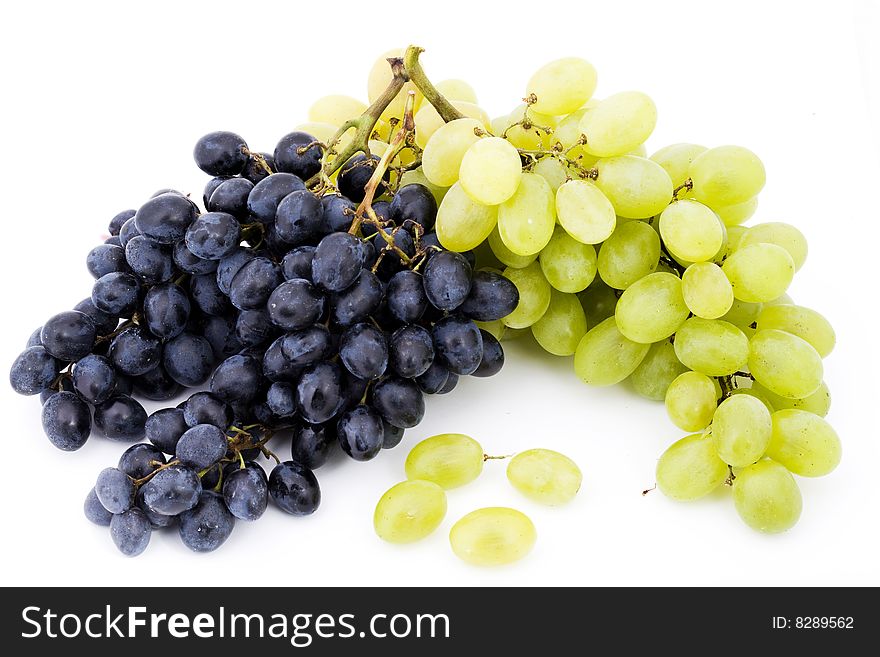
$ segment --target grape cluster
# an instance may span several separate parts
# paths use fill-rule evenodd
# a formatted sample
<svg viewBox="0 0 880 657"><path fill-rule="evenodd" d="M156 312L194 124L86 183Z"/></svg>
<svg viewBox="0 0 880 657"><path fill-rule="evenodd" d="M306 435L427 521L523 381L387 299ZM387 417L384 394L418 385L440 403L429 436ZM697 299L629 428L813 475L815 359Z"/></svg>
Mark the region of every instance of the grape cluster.
<svg viewBox="0 0 880 657"><path fill-rule="evenodd" d="M428 188L418 184L400 185L394 192L382 186L366 217L358 204L364 199L377 163L360 156L347 161L331 186L307 187L305 182L321 170L325 150L312 135L297 130L281 139L273 154L252 153L242 138L230 132L213 132L200 139L193 150L197 166L212 177L204 189L204 212L180 191L162 190L137 209L118 214L109 225L110 238L87 254L87 267L96 280L91 295L72 310L51 317L32 337L11 368L10 383L19 394L42 396L42 426L55 447L70 451L83 447L94 426L110 440L133 442L115 466L101 471L83 507L89 520L108 527L118 549L128 556L144 551L153 529L176 526L183 544L197 552L215 550L229 537L236 520L257 520L271 501L291 515L312 514L322 498L315 471L339 448L355 461L367 461L400 442L406 429L417 426L425 412L424 394L450 393L462 375L491 376L500 370L505 356L498 340L473 322L499 320L519 303L516 287L497 272L473 271L473 254L444 251L433 230L438 206ZM159 401L177 397L184 389L203 387L176 406L148 415L136 396ZM281 461L268 447L269 438L280 435L287 442L291 460ZM268 475L258 458L273 457L277 463Z"/></svg>

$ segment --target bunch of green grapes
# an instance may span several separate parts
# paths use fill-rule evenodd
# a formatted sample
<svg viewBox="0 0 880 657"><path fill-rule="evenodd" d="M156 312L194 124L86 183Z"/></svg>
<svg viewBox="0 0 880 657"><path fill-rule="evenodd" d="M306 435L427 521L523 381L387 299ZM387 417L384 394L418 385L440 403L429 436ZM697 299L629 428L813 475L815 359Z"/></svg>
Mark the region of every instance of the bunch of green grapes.
<svg viewBox="0 0 880 657"><path fill-rule="evenodd" d="M670 498L685 500L700 498L726 483L732 487L736 510L750 527L771 533L793 527L801 513L801 497L794 477L829 474L840 460L840 440L824 418L831 403L821 361L834 348L834 329L820 313L793 303L786 291L807 257L807 241L795 226L778 222L744 226L755 212L765 180L765 166L749 149L730 145L711 148L689 143L672 144L647 156L645 143L655 128L658 111L648 95L630 90L595 99L597 72L588 61L570 57L546 64L529 79L522 102L509 114L490 120L469 84L454 79L436 85L463 117L447 122L421 94L415 94L415 145L399 163L400 183L420 183L430 188L439 204L435 231L442 246L460 252L474 251L478 267L501 271L519 290L519 304L509 316L481 327L503 340L530 332L541 347L555 356L573 356L575 373L588 384L604 386L627 381L643 397L664 401L673 424L689 434L671 446L658 461L657 486ZM320 137L363 110L364 105L338 98L315 105L306 130ZM380 120L371 147L383 153L392 128L402 116L405 87ZM381 58L370 76L370 100L376 98L391 76Z"/></svg>

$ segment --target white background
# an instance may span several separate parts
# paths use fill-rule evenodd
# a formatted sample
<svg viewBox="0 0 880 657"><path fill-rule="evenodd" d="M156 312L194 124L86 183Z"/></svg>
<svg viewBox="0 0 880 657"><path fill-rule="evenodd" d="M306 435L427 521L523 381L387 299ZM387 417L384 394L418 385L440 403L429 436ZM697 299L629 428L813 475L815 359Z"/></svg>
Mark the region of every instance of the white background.
<svg viewBox="0 0 880 657"><path fill-rule="evenodd" d="M253 526L240 521L227 545L211 555L190 554L172 533L155 532L147 553L133 561L118 554L105 528L92 527L82 516L81 503L101 468L114 465L123 447L96 436L78 453L61 453L43 437L36 398L21 398L2 385L3 455L0 486L4 523L0 554L2 584L106 584L453 585L749 585L880 585L878 555L880 492L878 433L878 167L878 13L873 2L571 2L540 6L505 2L305 3L204 2L96 3L15 3L5 9L1 48L3 156L0 160L3 221L1 363L8 367L35 326L90 294L91 282L83 261L115 212L141 204L158 187L175 187L200 196L206 177L191 163L192 144L205 132L224 128L243 134L253 149L271 151L277 139L305 119L310 103L329 92L365 97L367 73L376 55L409 41L428 48L422 60L431 78L461 77L471 81L491 116L512 110L534 68L558 56L577 55L591 60L600 72L598 96L636 87L652 95L660 109L649 152L674 141L745 145L761 155L768 173L757 219L795 222L810 239L810 257L790 290L796 301L822 311L837 326L838 347L825 363L834 402L829 418L842 436L845 458L836 472L820 480L801 480L805 512L796 528L780 537L756 534L739 522L728 493L684 505L640 491L653 485L656 457L679 436L660 405L640 399L624 387L591 390L575 379L569 359L550 358L529 341L507 345L508 365L494 380L465 380L451 396L430 399L424 424L408 432L403 446L365 465L341 460L318 471L324 498L318 514L302 520L271 509ZM372 508L383 491L402 478L407 448L440 431L469 433L496 455L541 445L564 452L580 463L586 481L574 504L551 510L522 499L506 482L503 463L489 463L479 482L449 493L449 514L439 532L408 548L385 544L372 533ZM513 505L533 517L540 538L529 558L511 567L478 570L457 560L448 547L447 532L456 519L479 506Z"/></svg>

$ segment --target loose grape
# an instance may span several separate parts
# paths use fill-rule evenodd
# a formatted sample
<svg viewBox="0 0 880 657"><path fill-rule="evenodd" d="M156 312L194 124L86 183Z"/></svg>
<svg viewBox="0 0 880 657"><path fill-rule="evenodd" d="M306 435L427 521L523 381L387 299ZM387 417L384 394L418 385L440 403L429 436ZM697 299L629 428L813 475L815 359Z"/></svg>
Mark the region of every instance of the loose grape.
<svg viewBox="0 0 880 657"><path fill-rule="evenodd" d="M518 151L510 142L499 137L487 137L477 141L466 151L461 161L459 179L464 191L477 202L487 205L498 205L510 199L518 189L522 175L522 165Z"/></svg>
<svg viewBox="0 0 880 657"><path fill-rule="evenodd" d="M448 490L469 483L478 477L482 471L484 460L483 449L477 441L463 434L450 433L436 435L426 439L414 446L408 455L404 466L408 479L430 481Z"/></svg>
<svg viewBox="0 0 880 657"><path fill-rule="evenodd" d="M552 506L562 505L572 500L580 488L582 481L582 473L576 464L569 458L558 452L547 449L531 449L515 455L508 464L507 471L508 480L518 491L537 502Z"/></svg>
<svg viewBox="0 0 880 657"><path fill-rule="evenodd" d="M733 467L743 467L755 462L763 456L770 441L772 425L769 410L759 399L748 395L737 395L724 400L718 407L713 418L711 430L712 440L719 457Z"/></svg>
<svg viewBox="0 0 880 657"><path fill-rule="evenodd" d="M741 470L737 475L733 485L733 496L736 509L743 521L753 529L767 533L776 533L788 530L796 524L802 511L802 497L795 480L784 466L770 459L764 459Z"/></svg>
<svg viewBox="0 0 880 657"><path fill-rule="evenodd" d="M795 399L808 397L817 391L823 380L823 367L820 355L808 342L792 334L774 329L765 329L757 332L750 340L748 366L750 372L758 382L769 390L780 396Z"/></svg>
<svg viewBox="0 0 880 657"><path fill-rule="evenodd" d="M585 383L602 386L613 385L627 378L637 367L648 352L650 345L635 342L622 335L618 328L614 317L610 317L589 330L581 340L575 353L574 367L576 373Z"/></svg>
<svg viewBox="0 0 880 657"><path fill-rule="evenodd" d="M791 409L782 409L772 414L772 435L767 451L768 456L784 466L790 471L801 476L814 477L826 475L836 468L841 458L841 444L836 432L823 418L807 411Z"/></svg>
<svg viewBox="0 0 880 657"><path fill-rule="evenodd" d="M621 333L631 340L643 343L653 343L671 336L687 319L689 312L682 295L680 279L675 275L663 272L656 272L641 279L627 288L619 299L615 312L615 317Z"/></svg>
<svg viewBox="0 0 880 657"><path fill-rule="evenodd" d="M658 487L666 496L676 500L685 501L696 500L710 493L723 483L728 475L727 465L719 458L709 437L704 434L697 433L685 437L672 444L660 457L656 470L656 479Z"/></svg>
<svg viewBox="0 0 880 657"><path fill-rule="evenodd" d="M686 431L699 431L706 428L711 422L716 410L718 394L714 382L706 375L696 372L684 372L672 381L665 395L665 407L670 418L676 426Z"/></svg>
<svg viewBox="0 0 880 657"><path fill-rule="evenodd" d="M450 532L450 543L455 555L472 565L485 566L505 565L522 559L531 551L537 538L535 527L531 520L524 514L514 509L503 507L487 507L471 512L455 523Z"/></svg>
<svg viewBox="0 0 880 657"><path fill-rule="evenodd" d="M418 480L408 480L397 484L383 494L376 506L374 514L374 528L379 537L391 543L408 543L420 540L432 533L441 523L447 511L447 503L445 491L438 485L430 481Z"/></svg>

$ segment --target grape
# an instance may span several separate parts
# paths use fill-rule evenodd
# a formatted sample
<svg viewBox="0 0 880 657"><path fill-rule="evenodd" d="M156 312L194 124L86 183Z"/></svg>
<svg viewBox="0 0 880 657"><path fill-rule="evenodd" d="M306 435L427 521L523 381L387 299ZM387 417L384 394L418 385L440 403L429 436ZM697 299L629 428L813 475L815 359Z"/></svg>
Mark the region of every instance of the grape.
<svg viewBox="0 0 880 657"><path fill-rule="evenodd" d="M492 254L504 265L517 269L522 269L527 267L537 259L538 254L534 254L527 256L520 256L509 250L502 240L497 227L489 234L487 240Z"/></svg>
<svg viewBox="0 0 880 657"><path fill-rule="evenodd" d="M185 328L191 312L191 304L189 298L182 288L174 284L163 284L152 287L146 294L143 302L144 310L144 317L148 330L155 336L161 339L170 339L182 333Z"/></svg>
<svg viewBox="0 0 880 657"><path fill-rule="evenodd" d="M716 411L718 394L715 383L707 376L697 372L689 371L678 375L670 384L665 394L664 400L668 416L677 427L685 431L699 431L705 429L711 422Z"/></svg>
<svg viewBox="0 0 880 657"><path fill-rule="evenodd" d="M652 345L646 356L632 374L630 379L636 392L646 398L658 401L663 401L670 385L678 376L687 370L675 354L674 345L668 341L662 341Z"/></svg>
<svg viewBox="0 0 880 657"><path fill-rule="evenodd" d="M728 229L739 226L750 218L755 213L758 203L758 197L754 197L742 202L729 205L717 206L713 206L713 209Z"/></svg>
<svg viewBox="0 0 880 657"><path fill-rule="evenodd" d="M338 443L334 427L332 422L324 425L313 425L305 423L294 430L291 445L291 455L293 460L312 470L324 465Z"/></svg>
<svg viewBox="0 0 880 657"><path fill-rule="evenodd" d="M178 408L161 409L150 415L145 423L145 436L153 445L166 454L174 455L177 442L188 427L184 419L183 410Z"/></svg>
<svg viewBox="0 0 880 657"><path fill-rule="evenodd" d="M201 481L195 471L182 465L173 465L159 471L143 486L144 502L153 512L168 516L175 516L186 510L193 508L198 502L202 489Z"/></svg>
<svg viewBox="0 0 880 657"><path fill-rule="evenodd" d="M797 399L810 396L817 391L822 382L823 368L820 355L808 342L792 334L775 329L765 329L757 332L750 341L749 348L748 367L756 381L772 392L783 397Z"/></svg>
<svg viewBox="0 0 880 657"><path fill-rule="evenodd" d="M329 420L339 411L343 404L342 387L342 373L340 367L335 363L325 361L309 365L302 373L296 387L297 411L308 422L318 424Z"/></svg>
<svg viewBox="0 0 880 657"><path fill-rule="evenodd" d="M158 466L165 465L165 458L161 451L153 445L146 443L138 443L128 448L121 456L117 465L118 469L133 479L140 479L146 477L154 472Z"/></svg>
<svg viewBox="0 0 880 657"><path fill-rule="evenodd" d="M51 395L42 407L42 424L44 431L52 444L59 449L66 451L74 451L83 446L90 436L91 428L91 416L89 406L72 392L62 391Z"/></svg>
<svg viewBox="0 0 880 657"><path fill-rule="evenodd" d="M546 352L559 356L569 356L574 354L581 339L587 333L587 323L585 314L580 302L574 294L560 292L554 289L551 293L551 297L549 305L543 316L531 326L531 330L536 340Z"/></svg>
<svg viewBox="0 0 880 657"><path fill-rule="evenodd" d="M107 353L110 360L115 368L124 375L135 376L143 374L158 366L162 358L162 346L160 340L153 335L146 329L139 326L132 326L119 333L111 342Z"/></svg>
<svg viewBox="0 0 880 657"><path fill-rule="evenodd" d="M165 344L162 355L162 363L170 377L182 385L190 387L200 385L206 381L210 374L215 358L211 343L204 337L184 332Z"/></svg>
<svg viewBox="0 0 880 657"><path fill-rule="evenodd" d="M308 112L308 118L310 122L327 123L336 126L340 126L347 121L358 117L368 108L363 102L349 96L336 94L321 97L311 105Z"/></svg>
<svg viewBox="0 0 880 657"><path fill-rule="evenodd" d="M319 172L321 165L320 161L322 152L318 145L308 146L316 141L312 135L300 131L296 131L284 136L275 147L273 155L277 171L294 174L304 181Z"/></svg>
<svg viewBox="0 0 880 657"><path fill-rule="evenodd" d="M802 508L802 500L800 491L794 479L784 466L770 459L764 459L741 470L733 483L733 496L736 509L743 521L753 529L767 533L776 533L786 531L796 524L800 516Z"/></svg>
<svg viewBox="0 0 880 657"><path fill-rule="evenodd" d="M445 386L449 376L449 370L435 359L427 371L415 379L415 381L422 392L429 394L436 394ZM483 336L485 346L485 334L481 333Z"/></svg>
<svg viewBox="0 0 880 657"><path fill-rule="evenodd" d="M752 331L751 326L756 320L763 306L761 303L753 303L747 302L734 298L733 302L729 311L723 315L720 319L728 322L750 335L748 331Z"/></svg>
<svg viewBox="0 0 880 657"><path fill-rule="evenodd" d="M105 509L98 499L94 488L92 488L85 499L83 507L84 514L89 521L97 525L109 527L113 517L113 514Z"/></svg>
<svg viewBox="0 0 880 657"><path fill-rule="evenodd" d="M531 499L545 505L556 506L570 502L579 491L582 481L582 473L574 461L560 453L549 449L530 449L514 456L507 465L507 477L511 484L521 493Z"/></svg>
<svg viewBox="0 0 880 657"><path fill-rule="evenodd" d="M499 125L495 127L498 135L504 135L504 138L517 148L528 149L549 149L553 144L552 133L548 134L547 129L552 129L556 122L555 117L537 112L534 108L523 103L515 108L509 115L501 120Z"/></svg>
<svg viewBox="0 0 880 657"><path fill-rule="evenodd" d="M558 158L552 157L546 157L539 160L532 169L533 173L540 175L549 185L554 194L559 190L557 189L569 179L569 169Z"/></svg>
<svg viewBox="0 0 880 657"><path fill-rule="evenodd" d="M415 138L418 145L423 148L427 145L432 135L445 124L439 113L431 104L424 104L414 117L416 126ZM475 103L461 100L450 100L451 104L464 116L478 121L482 127L488 128L490 122L487 113Z"/></svg>
<svg viewBox="0 0 880 657"><path fill-rule="evenodd" d="M148 545L150 540L152 529L150 522L145 513L140 508L130 508L124 512L114 515L110 521L110 534L114 543L121 553L127 556L136 556L142 553Z"/></svg>
<svg viewBox="0 0 880 657"><path fill-rule="evenodd" d="M51 385L61 368L60 363L40 345L29 347L16 358L10 370L10 383L15 392L24 395L33 395L38 394Z"/></svg>
<svg viewBox="0 0 880 657"><path fill-rule="evenodd" d="M209 198L206 208L210 213L226 213L236 218L247 219L247 199L254 186L252 182L245 178L231 178L218 185Z"/></svg>
<svg viewBox="0 0 880 657"><path fill-rule="evenodd" d="M774 410L793 409L807 411L823 417L827 415L831 405L831 396L827 385L824 381L814 393L804 398L797 399L780 396L765 388L757 382L753 382L751 390L765 398Z"/></svg>
<svg viewBox="0 0 880 657"><path fill-rule="evenodd" d="M343 450L348 456L357 461L366 461L376 457L384 444L385 431L382 418L368 406L361 404L341 415L336 426L338 440Z"/></svg>
<svg viewBox="0 0 880 657"><path fill-rule="evenodd" d="M577 346L574 363L575 372L585 383L602 386L612 385L625 379L636 369L647 353L651 346L632 341L621 334L614 318L610 317L596 325L586 333Z"/></svg>
<svg viewBox="0 0 880 657"><path fill-rule="evenodd" d="M765 173L763 165L756 155L747 149L737 146L722 146L707 150L694 159L689 170L689 175L693 182L693 192L697 200L711 207L741 203L756 196L765 184Z"/></svg>
<svg viewBox="0 0 880 657"><path fill-rule="evenodd" d="M684 437L672 444L661 456L657 464L656 473L657 486L666 496L676 500L685 501L695 500L707 495L724 483L728 475L727 465L717 455L711 440L707 435L698 433Z"/></svg>
<svg viewBox="0 0 880 657"><path fill-rule="evenodd" d="M462 188L474 201L487 205L498 205L510 199L517 190L522 174L520 157L515 147L501 137L487 137L477 141L468 148L461 161L459 179Z"/></svg>
<svg viewBox="0 0 880 657"><path fill-rule="evenodd" d="M355 325L342 334L339 345L339 356L346 369L357 377L368 380L377 379L385 372L388 362L388 356L389 352L386 337L380 330L368 324L363 323Z"/></svg>
<svg viewBox="0 0 880 657"><path fill-rule="evenodd" d="M755 462L764 455L770 440L772 423L768 409L759 399L749 395L736 395L725 400L717 407L712 421L711 432L712 440L719 457L728 464L734 467L743 467Z"/></svg>
<svg viewBox="0 0 880 657"><path fill-rule="evenodd" d="M91 404L99 404L107 400L115 390L117 383L117 373L112 364L106 357L91 354L76 362L71 373L72 383L74 390L82 399Z"/></svg>
<svg viewBox="0 0 880 657"><path fill-rule="evenodd" d="M400 177L400 183L401 187L416 184L423 185L429 189L437 204L441 203L449 187L443 186L439 186L431 182L426 176L421 166L407 171Z"/></svg>
<svg viewBox="0 0 880 657"><path fill-rule="evenodd" d="M205 469L217 462L227 453L227 439L224 431L217 427L209 424L199 424L187 430L180 438L176 446L176 458L183 464L197 470Z"/></svg>
<svg viewBox="0 0 880 657"><path fill-rule="evenodd" d="M424 415L425 409L425 404L423 396L417 385L412 380L395 377L390 377L382 380L372 388L370 399L371 404L379 413L385 422L401 429L405 429L413 427L420 423Z"/></svg>
<svg viewBox="0 0 880 657"><path fill-rule="evenodd" d="M787 251L775 244L759 243L738 248L724 263L723 269L730 281L736 298L749 302L762 302L771 301L785 292L793 277L795 269L793 261Z"/></svg>
<svg viewBox="0 0 880 657"><path fill-rule="evenodd" d="M424 149L422 157L422 170L427 179L436 186L449 187L459 180L459 171L465 154L473 144L480 140L475 130L482 129L479 121L469 118L464 118L451 121L438 129L431 137Z"/></svg>
<svg viewBox="0 0 880 657"><path fill-rule="evenodd" d="M503 242L510 250L519 255L530 255L540 252L551 239L556 223L554 194L549 184L540 175L532 173L523 173L518 188L512 197L499 205L497 218L499 233Z"/></svg>
<svg viewBox="0 0 880 657"><path fill-rule="evenodd" d="M472 321L461 315L453 314L445 317L435 323L432 329L432 336L436 352L437 359L451 372L458 375L465 375L473 373L480 364L482 357L482 340L480 332L476 325Z"/></svg>
<svg viewBox="0 0 880 657"><path fill-rule="evenodd" d="M452 528L449 537L451 546L455 554L464 561L473 565L484 566L492 566L508 564L522 559L531 551L537 538L535 527L531 520L524 514L514 509L503 507L487 507L469 513L456 522Z"/></svg>
<svg viewBox="0 0 880 657"><path fill-rule="evenodd" d="M410 184L401 187L395 195L389 207L389 219L399 226L409 228L414 224L418 224L425 232L433 229L438 214L438 204L431 192L426 186L419 184Z"/></svg>
<svg viewBox="0 0 880 657"><path fill-rule="evenodd" d="M585 244L597 244L611 236L616 225L615 209L610 201L599 187L586 180L571 180L560 186L556 194L556 210L559 223L571 237Z"/></svg>
<svg viewBox="0 0 880 657"><path fill-rule="evenodd" d="M304 183L299 177L289 173L280 172L272 174L259 181L250 192L247 199L247 212L261 223L268 224L274 222L280 202L287 196L293 192L305 189Z"/></svg>
<svg viewBox="0 0 880 657"><path fill-rule="evenodd" d="M113 272L103 276L96 281L92 291L92 301L96 309L105 313L119 317L130 316L137 306L139 287L139 282L132 274L121 272Z"/></svg>
<svg viewBox="0 0 880 657"><path fill-rule="evenodd" d="M686 305L691 312L698 317L706 319L716 319L725 315L732 307L734 300L734 294L732 286L721 268L716 264L709 262L697 262L687 267L682 276L682 292Z"/></svg>
<svg viewBox="0 0 880 657"><path fill-rule="evenodd" d="M96 406L94 414L94 422L96 427L102 431L108 439L124 441L134 441L142 439L145 432L146 412L139 402L126 395L115 394L102 403Z"/></svg>
<svg viewBox="0 0 880 657"><path fill-rule="evenodd" d="M463 101L471 103L477 103L477 98L476 93L469 83L463 80L457 79L448 79L440 81L435 84L437 91L450 100L454 100Z"/></svg>
<svg viewBox="0 0 880 657"><path fill-rule="evenodd" d="M218 286L214 275L209 274L191 277L189 288L190 296L197 309L206 315L215 316L222 316L227 312L229 305L229 300ZM245 297L246 292L239 296L240 300Z"/></svg>
<svg viewBox="0 0 880 657"><path fill-rule="evenodd" d="M118 236L121 228L124 223L135 216L137 210L129 209L118 213L112 218L108 226L108 233L112 236Z"/></svg>
<svg viewBox="0 0 880 657"><path fill-rule="evenodd" d="M519 301L512 313L500 319L507 326L513 328L527 328L540 319L549 307L551 295L551 287L544 277L539 263L535 261L521 270L509 267L503 272L504 277L508 279L516 286L519 296Z"/></svg>
<svg viewBox="0 0 880 657"><path fill-rule="evenodd" d="M324 297L317 288L308 281L303 279L293 279L277 285L268 297L266 306L271 322L285 331L292 331L305 328L317 322L323 314L326 302ZM246 272L246 266L236 277L236 281L240 275Z"/></svg>
<svg viewBox="0 0 880 657"><path fill-rule="evenodd" d="M89 316L95 324L97 335L104 336L114 331L117 327L119 323L119 317L111 315L100 310L95 306L91 298L85 298L72 308ZM36 346L41 343L37 343L29 346ZM39 332L37 336L39 339Z"/></svg>
<svg viewBox="0 0 880 657"><path fill-rule="evenodd" d="M758 315L756 321L758 330L769 329L776 329L790 333L803 339L813 346L822 358L828 356L834 348L836 337L832 326L820 313L808 308L791 304L766 305Z"/></svg>
<svg viewBox="0 0 880 657"><path fill-rule="evenodd" d="M664 168L670 177L673 187L680 187L688 178L691 164L696 157L707 150L705 146L687 143L677 143L660 149L654 153L649 158Z"/></svg>
<svg viewBox="0 0 880 657"><path fill-rule="evenodd" d="M91 351L96 339L96 330L95 325L89 316L81 312L75 311L68 311L52 316L43 326L41 332L41 344L46 351L59 360L74 361L85 356Z"/></svg>
<svg viewBox="0 0 880 657"><path fill-rule="evenodd" d="M403 58L406 49L399 48L390 50L382 54L375 62L369 72L367 89L369 102L373 103L379 98L392 81L393 73L388 61L389 58ZM399 118L403 117L407 97L410 92L414 93L414 110L418 110L423 98L421 93L412 82L407 82L381 115L383 120L394 117Z"/></svg>
<svg viewBox="0 0 880 657"><path fill-rule="evenodd" d="M365 197L367 185L371 179L379 161L379 157L373 155L369 158L362 154L357 154L349 159L339 170L337 180L337 186L341 194L350 202L360 203ZM387 170L376 187L375 196L381 196L386 191L385 183L389 180ZM328 225L329 230L343 230L343 225Z"/></svg>
<svg viewBox="0 0 880 657"><path fill-rule="evenodd" d="M436 435L422 441L413 447L406 458L405 467L408 479L429 481L447 490L465 485L476 479L482 471L484 460L483 449L477 441L463 434L450 433Z"/></svg>
<svg viewBox="0 0 880 657"><path fill-rule="evenodd" d="M107 511L117 515L126 511L133 505L135 491L135 487L131 478L117 468L106 468L99 474L95 487L95 492L98 499Z"/></svg>
<svg viewBox="0 0 880 657"><path fill-rule="evenodd" d="M103 244L96 247L89 252L86 261L87 268L96 280L107 273L127 271L129 268L125 258L125 250L119 246L108 244Z"/></svg>
<svg viewBox="0 0 880 657"><path fill-rule="evenodd" d="M223 501L223 497L212 491L203 491L196 506L181 513L178 533L184 545L195 552L211 552L220 547L230 536L235 524L235 518L227 508Z"/></svg>
<svg viewBox="0 0 880 657"><path fill-rule="evenodd" d="M240 225L233 215L224 212L209 212L201 215L190 224L186 231L185 243L188 250L199 258L207 260L219 260L230 254L238 248L241 237Z"/></svg>
<svg viewBox="0 0 880 657"><path fill-rule="evenodd" d="M428 300L425 290L422 276L415 272L408 270L404 270L397 273L389 280L385 294L386 302L388 310L394 318L403 323L409 323L417 321L421 318L428 306Z"/></svg>
<svg viewBox="0 0 880 657"><path fill-rule="evenodd" d="M643 221L630 221L620 226L600 247L597 262L598 274L611 287L623 290L645 277L655 272L659 260L661 247L658 233Z"/></svg>
<svg viewBox="0 0 880 657"><path fill-rule="evenodd" d="M201 137L196 144L193 154L196 163L200 169L212 176L227 175L235 175L241 172L247 161L247 145L244 139L232 132L216 131Z"/></svg>
<svg viewBox="0 0 880 657"><path fill-rule="evenodd" d="M499 341L490 333L480 328L482 344L482 354L480 363L472 375L479 378L484 378L493 376L499 372L502 368L505 360L504 353Z"/></svg>
<svg viewBox="0 0 880 657"><path fill-rule="evenodd" d="M526 95L533 94L538 98L532 106L537 112L554 115L568 114L576 110L589 100L596 86L597 74L593 65L582 59L570 57L553 61L541 67L531 78L527 86Z"/></svg>
<svg viewBox="0 0 880 657"><path fill-rule="evenodd" d="M800 269L806 260L808 249L806 239L802 233L795 227L789 224L780 222L758 224L748 229L743 236L740 242L740 247L763 243L774 244L786 250L791 257L796 271Z"/></svg>
<svg viewBox="0 0 880 657"><path fill-rule="evenodd" d="M749 342L745 335L734 325L722 320L709 320L696 317L691 317L680 326L675 337L675 352L681 362L689 368L710 376L726 376L744 368L749 358Z"/></svg>
<svg viewBox="0 0 880 657"><path fill-rule="evenodd" d="M515 285L509 280L499 273L487 271L476 271L472 276L470 292L459 308L462 313L472 319L483 322L495 322L509 315L517 306L519 299L519 294Z"/></svg>
<svg viewBox="0 0 880 657"><path fill-rule="evenodd" d="M307 190L301 189L292 192L282 198L278 203L274 218L276 231L279 238L292 244L301 244L315 239L321 231L321 225L324 219L324 205L321 200ZM230 265L229 281L245 263L232 261ZM238 259L247 260L252 258L249 253L238 251ZM325 196L327 206L332 206L335 196ZM217 278L223 290L223 283Z"/></svg>
<svg viewBox="0 0 880 657"><path fill-rule="evenodd" d="M687 200L679 200L672 203L661 213L659 221L660 234L666 247L673 256L682 260L692 262L701 262L709 260L719 251L723 242L723 225L711 209L695 201Z"/></svg>
<svg viewBox="0 0 880 657"><path fill-rule="evenodd" d="M396 373L405 378L415 378L427 371L434 359L434 347L430 332L421 326L415 325L406 325L396 330L392 335L389 341L389 366Z"/></svg>
<svg viewBox="0 0 880 657"><path fill-rule="evenodd" d="M782 409L772 414L772 436L767 451L768 456L785 467L790 471L801 476L815 477L827 475L836 468L841 459L841 447L839 438L831 426L819 416L808 411L792 409Z"/></svg>
<svg viewBox="0 0 880 657"><path fill-rule="evenodd" d="M610 203L617 215L630 218L647 218L661 213L671 201L673 188L671 180L665 170L653 161L635 156L623 155L599 160L596 165L598 176L595 183Z"/></svg>
<svg viewBox="0 0 880 657"><path fill-rule="evenodd" d="M293 302L285 296L289 288L281 286L282 280L280 268L268 258L258 257L244 263L232 279L229 290L229 299L234 306L240 310L257 309L263 307L269 301L268 308L270 315L275 323L286 321L287 306ZM273 292L279 289L284 291L273 296ZM288 328L285 324L281 323L277 325ZM288 281L284 283L289 286L292 282ZM207 314L220 314L215 311ZM289 328L300 328L294 325Z"/></svg>
<svg viewBox="0 0 880 657"><path fill-rule="evenodd" d="M382 539L392 543L409 543L423 539L433 532L441 523L446 514L447 506L446 495L443 489L433 482L420 480L408 480L397 484L385 492L377 503L373 519L375 532Z"/></svg>
<svg viewBox="0 0 880 657"><path fill-rule="evenodd" d="M446 311L451 311L459 307L465 300L470 292L472 272L471 266L461 254L449 251L436 254L430 258L425 267L423 276L424 288L428 301L436 308Z"/></svg>
<svg viewBox="0 0 880 657"><path fill-rule="evenodd" d="M466 251L474 248L484 241L496 226L498 214L498 206L489 206L474 201L464 190L460 183L456 183L449 190L440 204L437 214L436 231L441 244L449 250Z"/></svg>
<svg viewBox="0 0 880 657"><path fill-rule="evenodd" d="M285 461L275 466L269 477L269 494L278 507L289 514L299 516L309 515L317 509L321 500L321 494L318 482L313 472L305 466L293 461Z"/></svg>
<svg viewBox="0 0 880 657"><path fill-rule="evenodd" d="M657 110L652 100L645 94L635 91L628 91L612 95L602 100L580 120L579 129L587 138L585 149L588 153L601 157L623 155L643 143L653 131L657 118Z"/></svg>
<svg viewBox="0 0 880 657"><path fill-rule="evenodd" d="M226 429L232 423L232 408L213 394L208 392L199 392L190 396L183 404L184 419L188 427L192 427L202 424L210 424L222 430Z"/></svg>
<svg viewBox="0 0 880 657"><path fill-rule="evenodd" d="M561 227L556 227L550 240L541 252L539 259L542 272L552 287L561 292L575 293L586 289L594 279L597 271L597 257L595 249L592 245L582 243L574 239Z"/></svg>
<svg viewBox="0 0 880 657"><path fill-rule="evenodd" d="M683 324L689 313L682 296L680 279L671 273L656 272L641 279L627 288L619 299L615 312L615 319L622 334L631 340L644 343L653 343L671 336Z"/></svg>

